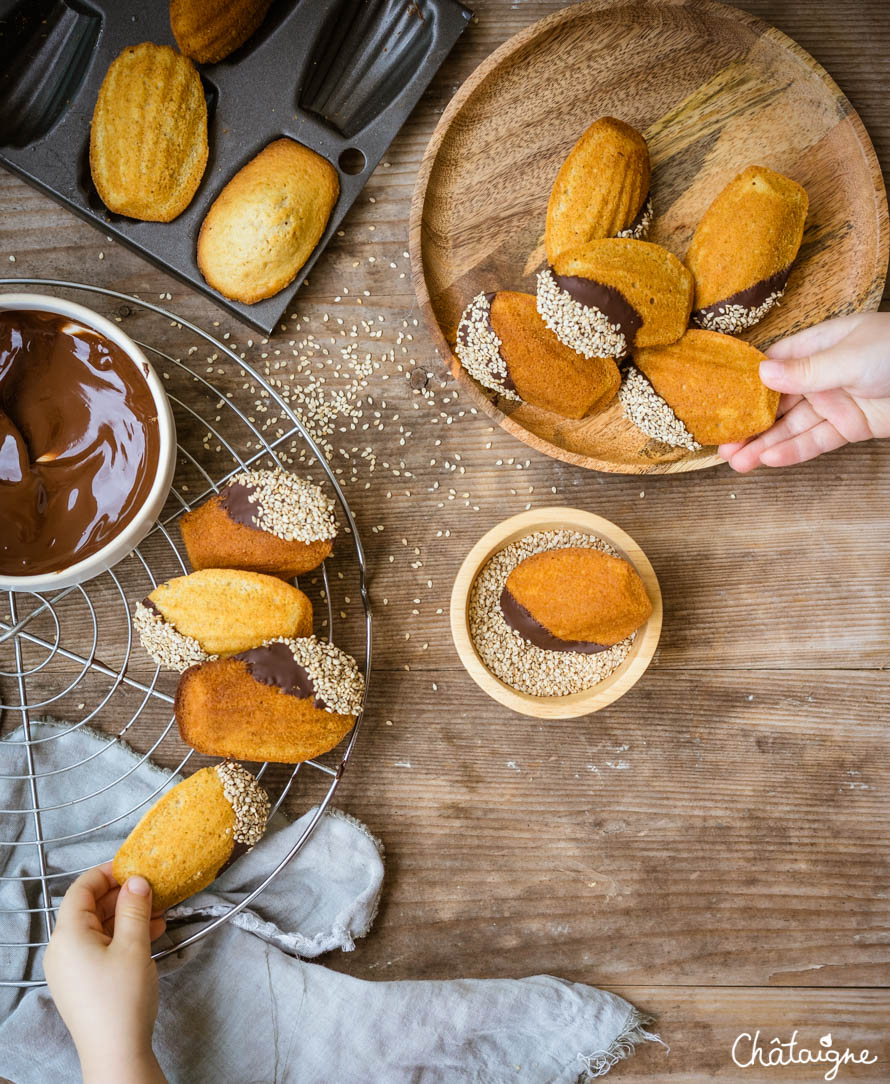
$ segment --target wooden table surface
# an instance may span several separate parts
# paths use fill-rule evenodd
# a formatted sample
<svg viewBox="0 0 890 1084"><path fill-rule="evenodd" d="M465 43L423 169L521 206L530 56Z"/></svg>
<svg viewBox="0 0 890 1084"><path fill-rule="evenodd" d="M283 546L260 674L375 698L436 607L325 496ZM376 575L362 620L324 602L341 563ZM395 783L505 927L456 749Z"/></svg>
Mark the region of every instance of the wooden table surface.
<svg viewBox="0 0 890 1084"><path fill-rule="evenodd" d="M365 821L387 846L387 882L375 929L352 953L326 959L328 966L368 979L522 976L545 972L614 989L659 1017L657 1029L672 1050L648 1044L613 1073L619 1080L817 1080L822 1075L804 1067L743 1072L729 1058L734 1037L756 1029L813 1047L829 1031L837 1049L867 1047L880 1057L872 1067L842 1067L838 1079L890 1079L890 850L887 839L890 618L890 442L854 446L797 468L738 477L725 467L689 475L637 479L586 472L532 453L463 404L417 319L406 252L408 210L417 167L436 120L464 77L508 36L561 6L559 0L473 0L478 15L373 177L293 308L307 330L320 335L339 317L347 327L372 314L379 338L359 328L356 342L380 363L369 380L363 416L334 441L358 467L341 475L369 554L376 621L374 678L363 733L335 803ZM618 523L642 545L659 575L665 603L664 633L652 667L629 695L594 717L546 723L519 717L489 701L463 673L451 643L447 615L451 583L465 553L484 531L509 514L555 502L586 508ZM84 280L156 298L169 291L168 307L232 339L254 364L290 337L280 332L271 345L204 299L104 237L11 175L0 175L0 257L10 273ZM822 62L859 111L886 172L890 164L890 20L884 0L762 0L739 5L783 29ZM296 387L307 378L283 367L274 374ZM417 369L434 373L424 398ZM178 331L170 328L163 343L176 350Z"/></svg>

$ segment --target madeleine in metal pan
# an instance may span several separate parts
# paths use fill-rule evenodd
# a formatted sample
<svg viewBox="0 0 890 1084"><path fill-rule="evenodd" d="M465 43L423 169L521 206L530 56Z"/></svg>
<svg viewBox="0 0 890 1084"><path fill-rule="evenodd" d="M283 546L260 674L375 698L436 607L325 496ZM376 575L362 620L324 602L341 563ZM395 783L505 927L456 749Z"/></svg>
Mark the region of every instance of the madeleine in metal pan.
<svg viewBox="0 0 890 1084"><path fill-rule="evenodd" d="M109 67L99 92L92 119L90 143L90 169L99 196L111 212L141 220L170 222L188 207L202 179L209 154L207 109L201 80L192 62L169 47L147 42L125 48Z"/></svg>
<svg viewBox="0 0 890 1084"><path fill-rule="evenodd" d="M173 34L182 53L199 63L216 63L242 45L261 26L272 0L170 0L170 23Z"/></svg>
<svg viewBox="0 0 890 1084"><path fill-rule="evenodd" d="M197 246L197 263L207 283L228 298L250 305L279 292L295 278L323 235L340 190L337 170L323 157L290 138L274 140L237 172L216 198L202 223Z"/></svg>

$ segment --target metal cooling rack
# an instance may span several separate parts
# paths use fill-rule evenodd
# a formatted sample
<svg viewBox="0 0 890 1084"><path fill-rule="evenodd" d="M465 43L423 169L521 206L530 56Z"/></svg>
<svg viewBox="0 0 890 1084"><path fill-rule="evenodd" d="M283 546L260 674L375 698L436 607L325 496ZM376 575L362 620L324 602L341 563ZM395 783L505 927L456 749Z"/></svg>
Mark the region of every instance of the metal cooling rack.
<svg viewBox="0 0 890 1084"><path fill-rule="evenodd" d="M162 375L177 423L178 461L170 498L155 526L132 555L98 578L51 595L7 593L7 612L0 617L0 882L19 881L24 907L0 909L0 958L8 960L39 952L53 931L54 901L82 869L66 868L64 847L95 832L113 830L115 822L153 803L169 783L159 776L157 791L120 817L96 821L88 831L45 833L44 822L65 808L97 800L147 760L159 760L175 772L189 774L209 761L182 744L172 714L176 677L160 670L134 641L130 618L133 608L158 582L189 571L175 527L179 515L204 501L240 470L292 463L302 447L309 455L294 468L329 489L339 503L341 531L335 555L299 584L326 618L315 631L336 640L363 662L367 691L371 662L371 618L363 550L351 511L327 460L272 383L223 343L192 323L144 299L100 287L49 279L3 278L0 288L34 287L38 293L82 292L114 305L106 315L119 319ZM331 800L354 747L362 718L360 714L344 749L294 766L262 764L255 773L270 793L273 815L293 793L322 787L312 819L288 853L246 897L169 948L154 953L157 960L199 940L247 906L302 849ZM132 745L138 754L125 773L111 782L57 806L41 806L41 779L83 766L120 740ZM35 750L42 741L60 741L83 726L101 730L110 741L90 756L43 773L35 770ZM158 316L174 327L182 358L166 354L139 337L158 338ZM36 872L12 877L3 875L20 847L28 848ZM2 824L14 815L29 820L32 839L8 838ZM25 980L0 975L1 986L44 986L39 967L33 959ZM33 736L32 724L50 714L70 724L40 738ZM353 593L361 600L362 618L343 621L341 610ZM25 914L30 930L25 939L8 939L9 925ZM17 771L7 772L2 754L25 751ZM19 809L3 799L21 785L28 798ZM261 393L266 412L262 429L255 402ZM137 334L132 327L147 319L155 326ZM221 376L229 382L226 390L217 386Z"/></svg>

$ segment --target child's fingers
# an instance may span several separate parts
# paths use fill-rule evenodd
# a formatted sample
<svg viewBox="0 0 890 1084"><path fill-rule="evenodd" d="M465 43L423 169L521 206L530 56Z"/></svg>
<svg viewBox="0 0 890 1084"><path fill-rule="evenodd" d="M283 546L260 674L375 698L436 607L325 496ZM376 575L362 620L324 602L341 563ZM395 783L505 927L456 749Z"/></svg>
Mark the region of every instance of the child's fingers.
<svg viewBox="0 0 890 1084"><path fill-rule="evenodd" d="M154 941L164 933L166 929L166 922L165 917L161 916L150 919L149 934L150 941Z"/></svg>
<svg viewBox="0 0 890 1084"><path fill-rule="evenodd" d="M746 440L722 444L718 446L718 453L724 460L729 461L749 441Z"/></svg>
<svg viewBox="0 0 890 1084"><path fill-rule="evenodd" d="M848 443L847 439L835 429L829 421L821 421L812 428L787 440L773 446L763 452L760 458L764 466L777 467L793 465L807 461L827 452L835 450Z"/></svg>
<svg viewBox="0 0 890 1084"><path fill-rule="evenodd" d="M120 890L118 886L116 886L109 891L97 902L96 913L102 923L108 921L114 914L117 900Z"/></svg>
<svg viewBox="0 0 890 1084"><path fill-rule="evenodd" d="M770 388L784 393L803 394L832 390L855 385L860 375L862 364L861 355L844 342L828 349L793 359L777 360L769 358L760 364L759 372L761 380Z"/></svg>
<svg viewBox="0 0 890 1084"><path fill-rule="evenodd" d="M831 319L805 329L776 342L766 349L768 357L782 360L798 358L825 350L834 345L849 334L862 321L862 314L855 314Z"/></svg>
<svg viewBox="0 0 890 1084"><path fill-rule="evenodd" d="M117 900L114 917L114 930L112 948L143 948L147 951L150 942L149 933L152 909L152 891L148 882L142 876L131 876L121 888Z"/></svg>
<svg viewBox="0 0 890 1084"><path fill-rule="evenodd" d="M96 867L80 875L71 885L64 896L58 912L56 926L94 927L97 915L97 902L115 886L104 867Z"/></svg>
<svg viewBox="0 0 890 1084"><path fill-rule="evenodd" d="M745 443L740 450L734 453L729 461L733 469L739 473L745 473L754 469L762 463L761 455L769 448L810 429L821 420L807 400L801 399L766 432Z"/></svg>

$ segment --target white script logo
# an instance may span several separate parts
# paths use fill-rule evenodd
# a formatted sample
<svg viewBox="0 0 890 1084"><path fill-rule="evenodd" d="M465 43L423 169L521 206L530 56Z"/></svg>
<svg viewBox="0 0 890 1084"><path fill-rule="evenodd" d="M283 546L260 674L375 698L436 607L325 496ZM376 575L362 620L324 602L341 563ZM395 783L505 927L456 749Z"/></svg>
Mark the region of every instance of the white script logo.
<svg viewBox="0 0 890 1084"><path fill-rule="evenodd" d="M771 1067L812 1064L829 1066L823 1077L827 1081L835 1081L841 1064L873 1064L878 1060L877 1055L871 1056L865 1048L857 1053L848 1048L842 1051L834 1049L830 1032L819 1039L819 1045L814 1051L798 1044L798 1030L794 1031L790 1040L784 1041L776 1037L764 1045L761 1041L761 1033L758 1029L754 1034L745 1032L737 1037L732 1048L732 1060L738 1067L747 1068L756 1066Z"/></svg>

